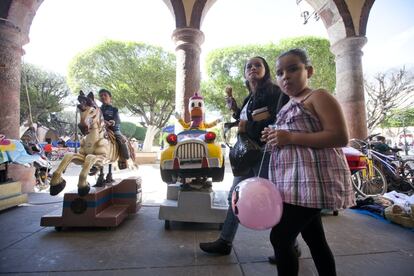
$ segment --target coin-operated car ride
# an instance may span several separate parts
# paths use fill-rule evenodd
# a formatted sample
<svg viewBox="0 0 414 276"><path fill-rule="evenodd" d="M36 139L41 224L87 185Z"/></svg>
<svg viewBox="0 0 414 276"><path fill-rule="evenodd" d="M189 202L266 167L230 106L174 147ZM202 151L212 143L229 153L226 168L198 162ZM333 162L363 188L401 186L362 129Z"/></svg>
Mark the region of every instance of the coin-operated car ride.
<svg viewBox="0 0 414 276"><path fill-rule="evenodd" d="M356 149L352 147L346 146L348 147L343 147L342 149L344 153L349 167L352 175L361 170L363 170L367 168L367 158L363 153Z"/></svg>
<svg viewBox="0 0 414 276"><path fill-rule="evenodd" d="M161 153L160 164L160 172L163 181L167 183L175 183L179 177L181 179L190 178L207 178L211 177L213 182L219 182L223 180L225 167L224 162L224 157L220 143L215 143L216 133L197 129L185 130L177 134L169 134L166 139L169 146Z"/></svg>

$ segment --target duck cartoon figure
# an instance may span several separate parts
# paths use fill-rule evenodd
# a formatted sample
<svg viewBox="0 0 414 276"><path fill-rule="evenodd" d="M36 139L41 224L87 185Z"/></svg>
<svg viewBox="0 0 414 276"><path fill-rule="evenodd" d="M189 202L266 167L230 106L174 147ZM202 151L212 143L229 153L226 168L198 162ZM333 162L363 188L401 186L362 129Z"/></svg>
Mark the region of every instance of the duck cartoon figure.
<svg viewBox="0 0 414 276"><path fill-rule="evenodd" d="M185 122L176 111L175 116L178 121L185 130L193 129L204 130L215 126L222 121L218 119L210 123L206 123L204 120L204 100L202 96L196 91L193 96L189 99L190 122Z"/></svg>

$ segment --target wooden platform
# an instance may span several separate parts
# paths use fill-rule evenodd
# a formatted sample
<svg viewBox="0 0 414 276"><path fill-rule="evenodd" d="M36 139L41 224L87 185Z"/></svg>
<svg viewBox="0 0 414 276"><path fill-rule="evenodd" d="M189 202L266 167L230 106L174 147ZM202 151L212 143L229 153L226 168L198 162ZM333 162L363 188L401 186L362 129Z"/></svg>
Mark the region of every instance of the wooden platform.
<svg viewBox="0 0 414 276"><path fill-rule="evenodd" d="M77 191L69 192L64 195L63 208L53 213L43 216L40 223L41 226L53 226L58 228L65 227L113 227L117 226L130 214L134 214L140 209L142 201L141 178L128 178L109 186L98 188L92 188L88 195L81 197L77 194Z"/></svg>
<svg viewBox="0 0 414 276"><path fill-rule="evenodd" d="M226 206L217 206L213 205L214 191L181 191L179 182L175 184L169 184L167 190L167 199L161 203L158 218L165 221L164 229L169 229L171 220L172 221L208 223L215 223L220 224L221 227L227 215L228 207Z"/></svg>
<svg viewBox="0 0 414 276"><path fill-rule="evenodd" d="M12 207L16 206L23 203L27 203L27 194L22 193L22 186L20 182L18 181L14 181L16 182L12 182L4 183L0 184L0 210L3 210Z"/></svg>

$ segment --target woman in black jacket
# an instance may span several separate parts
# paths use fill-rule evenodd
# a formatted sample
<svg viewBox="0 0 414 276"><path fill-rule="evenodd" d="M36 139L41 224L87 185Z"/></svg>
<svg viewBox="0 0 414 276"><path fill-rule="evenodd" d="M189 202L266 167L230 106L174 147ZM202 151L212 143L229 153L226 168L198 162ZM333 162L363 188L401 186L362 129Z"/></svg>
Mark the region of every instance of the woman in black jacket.
<svg viewBox="0 0 414 276"><path fill-rule="evenodd" d="M274 123L276 115L283 105L289 101L289 97L282 93L279 87L271 82L270 69L265 59L261 57L253 57L246 62L244 69L245 84L249 92L248 96L244 100L242 105L239 109L233 97L231 87L226 88L228 107L234 112L233 117L239 121L238 128L238 133L244 133L263 147L264 143L260 139L262 130L266 127ZM215 242L200 243L200 248L207 253L226 255L230 254L232 247L232 242L238 228L238 219L233 213L231 206L231 198L234 187L243 180L258 175L261 159L245 172L244 171L242 176L235 176L229 194L229 207L220 237ZM267 178L268 172L269 153L265 153L264 165L260 172L260 177Z"/></svg>
<svg viewBox="0 0 414 276"><path fill-rule="evenodd" d="M261 57L253 57L245 65L244 70L246 79L245 84L249 92L248 96L244 100L240 109L232 96L231 87L225 88L228 96L232 102L231 109L234 112L232 117L239 121L238 132L245 132L251 138L256 141L259 145L263 145L263 143L260 139L262 130L269 125L274 123L276 115L283 105L289 101L289 97L284 94L276 84L272 83L268 63Z"/></svg>

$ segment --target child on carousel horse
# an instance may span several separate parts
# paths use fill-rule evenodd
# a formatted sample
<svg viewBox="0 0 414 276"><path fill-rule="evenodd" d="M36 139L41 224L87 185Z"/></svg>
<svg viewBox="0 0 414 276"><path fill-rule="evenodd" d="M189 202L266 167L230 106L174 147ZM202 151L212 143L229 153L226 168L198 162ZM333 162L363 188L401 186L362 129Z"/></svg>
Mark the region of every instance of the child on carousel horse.
<svg viewBox="0 0 414 276"><path fill-rule="evenodd" d="M119 169L127 169L127 160L130 158L128 149L127 140L122 134L120 130L120 123L121 123L118 111L118 109L112 105L112 96L110 92L106 89L102 89L98 92L100 100L102 104L100 108L102 112L105 121L105 125L108 131L113 133L119 148L120 154L120 158L118 162Z"/></svg>

